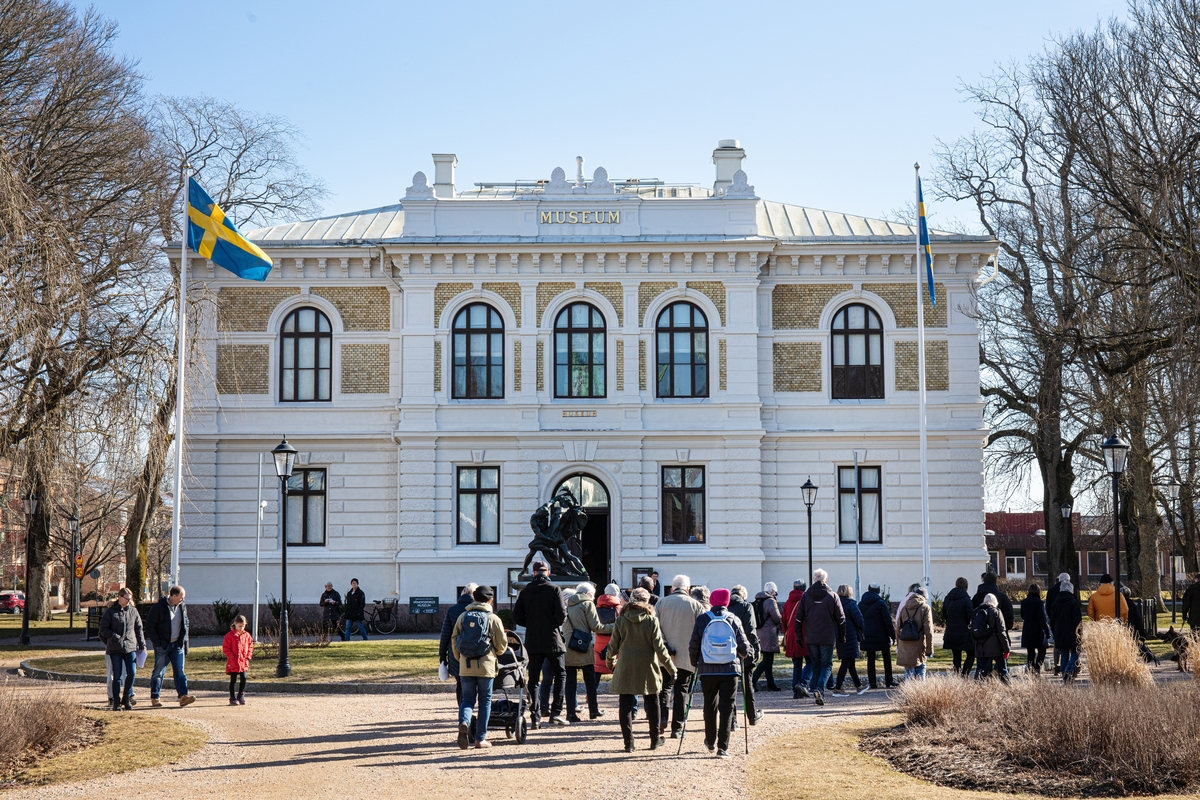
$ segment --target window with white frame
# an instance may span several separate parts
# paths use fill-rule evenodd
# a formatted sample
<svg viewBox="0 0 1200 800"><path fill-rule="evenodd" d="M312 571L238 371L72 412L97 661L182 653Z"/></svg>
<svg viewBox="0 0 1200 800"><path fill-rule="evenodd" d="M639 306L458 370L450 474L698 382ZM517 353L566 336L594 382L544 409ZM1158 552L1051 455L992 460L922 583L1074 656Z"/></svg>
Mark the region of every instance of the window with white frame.
<svg viewBox="0 0 1200 800"><path fill-rule="evenodd" d="M286 532L288 545L325 545L326 479L326 470L322 469L296 468L288 481Z"/></svg>
<svg viewBox="0 0 1200 800"><path fill-rule="evenodd" d="M500 502L499 467L472 467L458 467L457 480L457 543L462 544L497 544L499 540L499 508Z"/></svg>
<svg viewBox="0 0 1200 800"><path fill-rule="evenodd" d="M1088 576L1099 576L1108 573L1109 569L1108 556L1108 551L1088 551L1087 556Z"/></svg>
<svg viewBox="0 0 1200 800"><path fill-rule="evenodd" d="M860 466L856 475L854 466L842 466L838 473L839 543L855 543L857 533L859 543L882 543L881 466ZM855 513L856 488L859 500L857 516Z"/></svg>
<svg viewBox="0 0 1200 800"><path fill-rule="evenodd" d="M1026 555L1006 555L1006 577L1011 578L1024 578L1026 574Z"/></svg>

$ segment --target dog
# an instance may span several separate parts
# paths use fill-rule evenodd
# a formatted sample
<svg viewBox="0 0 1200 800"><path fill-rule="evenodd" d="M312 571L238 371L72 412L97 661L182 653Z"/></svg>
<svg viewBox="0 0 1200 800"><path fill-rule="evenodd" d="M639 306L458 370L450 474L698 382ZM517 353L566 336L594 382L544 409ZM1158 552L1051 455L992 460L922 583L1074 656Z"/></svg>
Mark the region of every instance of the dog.
<svg viewBox="0 0 1200 800"><path fill-rule="evenodd" d="M1185 672L1191 672L1191 664L1190 660L1191 656L1191 638L1176 631L1172 625L1163 636L1163 640L1171 644L1175 654L1174 658L1177 662L1181 671Z"/></svg>

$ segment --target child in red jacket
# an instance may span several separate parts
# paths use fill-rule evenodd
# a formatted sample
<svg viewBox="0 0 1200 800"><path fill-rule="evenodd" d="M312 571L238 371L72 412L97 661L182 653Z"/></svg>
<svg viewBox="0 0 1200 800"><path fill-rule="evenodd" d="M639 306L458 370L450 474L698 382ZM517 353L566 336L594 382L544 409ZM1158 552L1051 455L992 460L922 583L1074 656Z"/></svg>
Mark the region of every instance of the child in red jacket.
<svg viewBox="0 0 1200 800"><path fill-rule="evenodd" d="M245 705L244 694L247 668L252 657L253 644L252 637L245 629L247 621L243 615L237 615L234 620L230 630L225 636L223 642L223 651L227 659L226 671L230 678L229 690L230 694L230 705ZM235 684L237 689L235 694Z"/></svg>

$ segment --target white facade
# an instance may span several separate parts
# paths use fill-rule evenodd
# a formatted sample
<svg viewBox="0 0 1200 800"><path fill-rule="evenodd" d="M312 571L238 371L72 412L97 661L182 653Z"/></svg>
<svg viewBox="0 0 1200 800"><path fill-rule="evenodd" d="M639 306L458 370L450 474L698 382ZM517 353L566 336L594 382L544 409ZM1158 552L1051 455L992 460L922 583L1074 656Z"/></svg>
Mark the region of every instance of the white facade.
<svg viewBox="0 0 1200 800"><path fill-rule="evenodd" d="M196 296L205 296L188 413L182 571L191 598L249 601L253 593L258 459L286 434L306 468L326 470L323 521L312 546L289 546L289 587L295 602L313 602L327 579L342 588L357 576L371 598L438 595L445 602L472 579L505 588L509 569L521 566L530 538L529 517L564 478L581 472L601 482L609 495L607 529L588 532L592 563L603 556L610 577L629 587L635 568L655 567L666 581L679 571L713 587L774 581L784 588L807 572L807 527L800 487L809 476L820 488L812 511L814 560L836 584L854 584L855 545L842 543L835 480L855 459L878 470L881 542L860 545L861 585L877 581L899 591L923 576L915 351L915 245L911 227L760 200L739 169L744 152L727 140L714 154L715 188L609 180L603 169L571 183L559 169L546 181L455 190L453 156L437 155L433 185L420 172L399 206L248 232L276 262L265 285L250 284L194 257L188 265ZM996 247L983 237L934 235L938 311L926 307L931 550L935 590L983 568L982 408L971 286ZM658 397L656 324L662 311L680 300L695 305L707 321L708 397ZM604 398L556 398L554 321L568 305L585 301L603 317ZM453 322L462 309L481 302L503 320L502 399L455 399ZM283 399L283 319L298 308L316 308L330 320L330 388L328 401L292 402ZM880 319L881 398L834 398L833 318L847 304L862 304ZM459 468L498 468L499 542L468 545L460 541ZM664 468L703 468L702 517L703 543L665 543ZM267 458L261 488L269 504L262 528L263 595L279 593L280 488Z"/></svg>

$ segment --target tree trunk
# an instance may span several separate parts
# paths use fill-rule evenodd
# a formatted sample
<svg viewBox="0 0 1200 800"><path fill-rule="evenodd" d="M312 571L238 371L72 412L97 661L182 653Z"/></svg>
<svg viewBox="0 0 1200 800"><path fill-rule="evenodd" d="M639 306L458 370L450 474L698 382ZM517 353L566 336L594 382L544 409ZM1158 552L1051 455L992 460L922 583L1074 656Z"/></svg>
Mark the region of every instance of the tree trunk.
<svg viewBox="0 0 1200 800"><path fill-rule="evenodd" d="M50 505L47 489L40 475L34 475L31 484L39 499L34 515L25 519L31 524L28 533L30 540L27 547L29 561L26 565L26 602L29 606L29 619L45 621L50 619L49 580L50 564L49 517L47 510Z"/></svg>
<svg viewBox="0 0 1200 800"><path fill-rule="evenodd" d="M1063 452L1062 429L1062 360L1051 351L1047 351L1038 394L1038 404L1044 413L1035 422L1036 426L1034 450L1043 482L1043 508L1049 576L1054 577L1064 572L1069 573L1075 586L1079 586L1079 567L1074 544L1074 532L1062 519L1061 506L1070 500L1075 477L1071 455Z"/></svg>
<svg viewBox="0 0 1200 800"><path fill-rule="evenodd" d="M149 530L160 503L159 488L163 479L169 450L172 439L169 424L175 410L175 382L173 378L165 388L163 397L157 406L143 470L138 481L135 502L128 524L125 541L127 572L127 584L137 601L157 599L147 590L159 591L161 583L157 581L154 587L147 586L147 571L149 552Z"/></svg>

